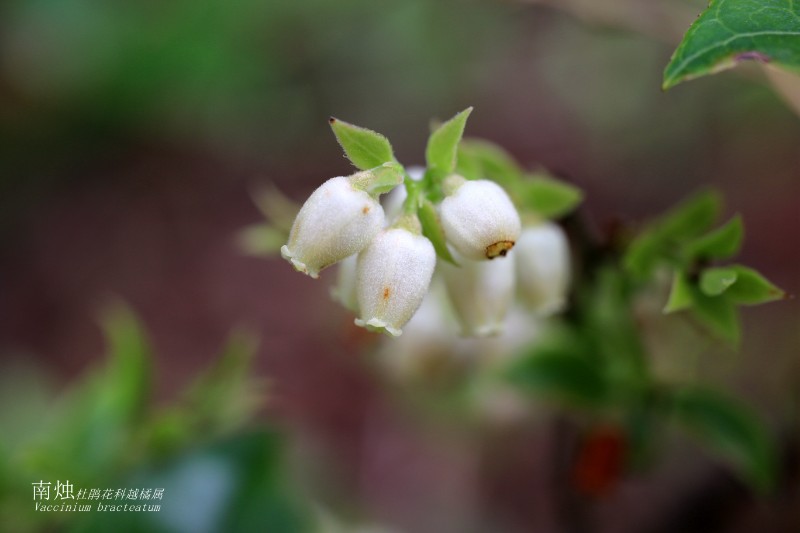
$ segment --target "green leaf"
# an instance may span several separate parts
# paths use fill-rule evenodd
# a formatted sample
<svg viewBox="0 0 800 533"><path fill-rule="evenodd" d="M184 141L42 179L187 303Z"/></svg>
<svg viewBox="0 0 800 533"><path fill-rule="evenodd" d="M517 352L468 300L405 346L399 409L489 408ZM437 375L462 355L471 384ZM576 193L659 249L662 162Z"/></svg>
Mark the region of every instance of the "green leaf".
<svg viewBox="0 0 800 533"><path fill-rule="evenodd" d="M691 197L655 220L630 243L623 260L624 267L633 276L641 280L650 275L661 261L669 262L674 266L685 267L686 260L680 258L681 245L691 239L695 239L708 231L718 216L722 206L721 198L715 191L705 191Z"/></svg>
<svg viewBox="0 0 800 533"><path fill-rule="evenodd" d="M734 463L747 480L760 490L767 490L774 484L776 471L776 453L775 446L766 428L754 412L734 399L710 390L689 387L675 390L669 397L673 419L711 449Z"/></svg>
<svg viewBox="0 0 800 533"><path fill-rule="evenodd" d="M555 331L539 341L534 347L513 360L505 371L506 378L510 383L531 394L548 396L556 400L587 406L594 406L606 399L606 384L599 365L587 356L585 346L572 330Z"/></svg>
<svg viewBox="0 0 800 533"><path fill-rule="evenodd" d="M347 123L332 117L329 121L334 134L349 160L360 170L369 170L395 160L391 145L386 137L374 131Z"/></svg>
<svg viewBox="0 0 800 533"><path fill-rule="evenodd" d="M251 195L256 205L267 220L275 228L282 231L287 235L292 227L294 220L300 209L301 205L292 200L288 197L272 183L266 183L258 187Z"/></svg>
<svg viewBox="0 0 800 533"><path fill-rule="evenodd" d="M651 230L645 230L631 242L623 258L623 265L626 271L635 278L640 280L644 279L653 272L661 258L663 246L662 240L658 234Z"/></svg>
<svg viewBox="0 0 800 533"><path fill-rule="evenodd" d="M685 251L688 256L692 258L711 259L724 259L729 258L737 254L740 250L743 238L744 230L741 217L737 215L727 223L721 227L693 241L686 246Z"/></svg>
<svg viewBox="0 0 800 533"><path fill-rule="evenodd" d="M559 180L554 179L544 174L534 174L522 183L520 188L522 204L528 207L543 217L551 219L559 217L573 210L583 200L583 193L579 188Z"/></svg>
<svg viewBox="0 0 800 533"><path fill-rule="evenodd" d="M239 331L231 334L221 355L212 366L197 378L186 390L185 399L188 413L202 435L214 432L221 433L237 427L247 421L264 400L263 383L253 377L251 363L257 347L257 339L249 333Z"/></svg>
<svg viewBox="0 0 800 533"><path fill-rule="evenodd" d="M671 313L683 310L691 307L693 302L693 288L689 282L685 273L681 271L676 270L674 274L668 302L664 309L664 313Z"/></svg>
<svg viewBox="0 0 800 533"><path fill-rule="evenodd" d="M699 285L702 292L708 296L718 296L723 293L737 281L737 273L734 269L728 268L709 268L702 272Z"/></svg>
<svg viewBox="0 0 800 533"><path fill-rule="evenodd" d="M696 289L693 296L693 311L695 315L713 334L737 347L740 340L740 330L739 315L735 305L726 297L711 297Z"/></svg>
<svg viewBox="0 0 800 533"><path fill-rule="evenodd" d="M784 298L785 292L773 284L756 271L750 268L739 265L735 265L729 268L737 274L737 281L726 291L726 297L730 300L741 305L756 305Z"/></svg>
<svg viewBox="0 0 800 533"><path fill-rule="evenodd" d="M498 145L485 140L468 139L461 141L460 150L474 158L481 165L480 179L490 179L509 189L515 189L522 177L522 171L511 155Z"/></svg>
<svg viewBox="0 0 800 533"><path fill-rule="evenodd" d="M657 223L659 232L664 238L674 241L681 242L701 235L709 229L718 217L722 207L722 201L718 193L714 191L703 191L684 201L660 218Z"/></svg>
<svg viewBox="0 0 800 533"><path fill-rule="evenodd" d="M118 304L104 315L103 324L109 345L110 358L102 380L102 400L107 403L107 408L120 416L131 420L141 416L149 400L151 381L151 352L143 328L131 310L122 304Z"/></svg>
<svg viewBox="0 0 800 533"><path fill-rule="evenodd" d="M279 230L268 224L256 224L243 229L237 236L239 248L248 255L263 256L273 256L278 254L282 245L286 243L288 236L286 232Z"/></svg>
<svg viewBox="0 0 800 533"><path fill-rule="evenodd" d="M421 204L417 214L420 220L422 227L423 235L431 241L438 256L442 259L453 264L458 265L447 247L445 235L440 223L438 215L434 206L430 201L426 199Z"/></svg>
<svg viewBox="0 0 800 533"><path fill-rule="evenodd" d="M485 177L481 162L477 155L472 151L464 148L464 142L459 144L457 155L456 173L469 180L483 179Z"/></svg>
<svg viewBox="0 0 800 533"><path fill-rule="evenodd" d="M473 108L469 107L441 125L432 133L428 141L426 152L426 161L429 168L437 170L445 174L449 174L456 168L457 150L463 134L466 122Z"/></svg>
<svg viewBox="0 0 800 533"><path fill-rule="evenodd" d="M792 0L712 0L709 6L691 26L678 46L664 72L663 88L668 89L683 81L718 72L735 66L743 60L756 60L773 64L795 71L800 71L800 4Z"/></svg>

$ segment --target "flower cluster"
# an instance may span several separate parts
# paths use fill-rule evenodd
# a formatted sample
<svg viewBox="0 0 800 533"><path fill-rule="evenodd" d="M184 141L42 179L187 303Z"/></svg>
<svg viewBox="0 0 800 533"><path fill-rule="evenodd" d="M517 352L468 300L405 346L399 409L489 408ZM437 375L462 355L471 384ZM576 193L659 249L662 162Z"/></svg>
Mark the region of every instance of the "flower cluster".
<svg viewBox="0 0 800 533"><path fill-rule="evenodd" d="M437 265L437 255L433 245L424 235L417 215L404 210L388 221L375 192L369 192L376 178L367 171L352 176L331 178L312 193L297 215L282 254L297 270L316 278L321 270L336 263L342 263L334 295L343 305L357 313L356 325L397 336L422 303ZM503 188L489 180L467 180L455 174L444 180L445 196L438 206L438 214L450 251L456 262L438 261L438 268L465 336L485 336L499 333L514 299L516 286L523 301L539 313L552 313L562 307L567 286L569 262L567 241L559 227L549 222L523 228L517 211ZM408 200L399 174L398 191Z"/></svg>
<svg viewBox="0 0 800 533"><path fill-rule="evenodd" d="M472 175L468 180L456 171L456 155L465 120L470 110L465 110L433 132L426 152L427 169L405 169L395 161L388 141L380 134L331 119L332 127L350 160L364 170L353 175L330 178L313 192L297 214L281 254L298 270L316 279L324 268L340 263L339 280L333 292L334 297L357 315L356 325L397 336L421 305L435 274L442 277L455 314L465 336L487 336L500 333L516 295L538 314L551 314L563 308L569 277L569 254L567 241L559 226L543 221L523 227L519 213L506 190L498 182ZM378 197L389 192L383 207Z"/></svg>

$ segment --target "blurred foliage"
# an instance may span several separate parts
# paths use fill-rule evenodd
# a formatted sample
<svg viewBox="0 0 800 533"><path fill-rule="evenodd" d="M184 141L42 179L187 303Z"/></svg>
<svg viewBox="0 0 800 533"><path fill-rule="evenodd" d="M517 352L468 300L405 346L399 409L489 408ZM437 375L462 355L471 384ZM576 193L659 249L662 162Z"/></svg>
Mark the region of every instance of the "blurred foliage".
<svg viewBox="0 0 800 533"><path fill-rule="evenodd" d="M736 216L722 226L711 230L722 208L722 201L716 192L706 191L689 199L659 218L633 239L623 258L625 269L636 280L650 280L657 269L665 266L673 271L672 289L664 311L669 313L687 310L714 334L736 346L740 340L740 327L737 306L765 303L784 297L784 292L754 270L740 265L716 266L715 262L730 258L739 252L744 236L744 228L740 217Z"/></svg>
<svg viewBox="0 0 800 533"><path fill-rule="evenodd" d="M247 334L234 334L216 362L178 394L178 399L164 406L156 406L151 393L153 359L142 326L127 308L115 307L103 320L109 345L106 365L74 384L62 394L53 408L40 408L43 401L27 390L27 381L15 384L17 373L6 373L0 410L2 465L0 480L0 508L5 530L24 532L66 528L70 531L151 531L166 532L237 531L307 531L312 526L309 510L288 478L284 440L277 432L250 423L264 399L264 385L252 377L250 363L256 344ZM32 512L31 484L40 481L70 481L76 489L104 488L165 488L164 497L159 512L122 513ZM36 418L30 421L24 413L38 408ZM68 503L98 503L90 501L72 501ZM111 499L100 503L119 503Z"/></svg>

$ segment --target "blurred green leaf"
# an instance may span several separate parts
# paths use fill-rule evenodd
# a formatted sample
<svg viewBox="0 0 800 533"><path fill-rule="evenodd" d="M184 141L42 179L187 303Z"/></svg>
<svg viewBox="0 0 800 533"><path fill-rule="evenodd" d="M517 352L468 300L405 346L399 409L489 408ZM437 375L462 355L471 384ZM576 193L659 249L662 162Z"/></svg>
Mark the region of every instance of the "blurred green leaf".
<svg viewBox="0 0 800 533"><path fill-rule="evenodd" d="M460 151L466 154L480 165L481 171L478 179L490 179L504 186L512 194L522 178L523 173L511 155L499 146L488 141L476 139L466 139L461 142Z"/></svg>
<svg viewBox="0 0 800 533"><path fill-rule="evenodd" d="M264 388L262 383L252 377L251 363L258 343L253 335L241 331L231 334L221 355L208 370L201 374L186 390L185 399L187 414L194 423L198 434L207 434L211 432L223 433L240 426L254 414L255 410L264 403Z"/></svg>
<svg viewBox="0 0 800 533"><path fill-rule="evenodd" d="M249 255L262 256L270 257L278 254L282 245L286 243L288 236L285 232L277 229L269 224L264 223L252 225L240 231L238 235L238 244L240 249L245 253Z"/></svg>
<svg viewBox="0 0 800 533"><path fill-rule="evenodd" d="M289 198L272 183L267 183L251 194L256 205L264 216L271 224L276 229L282 231L287 235L292 227L294 220L301 207L302 206Z"/></svg>
<svg viewBox="0 0 800 533"><path fill-rule="evenodd" d="M543 173L529 175L522 183L520 187L520 203L529 208L543 217L551 219L559 217L573 210L583 200L583 194L580 189L572 185L553 178Z"/></svg>
<svg viewBox="0 0 800 533"><path fill-rule="evenodd" d="M718 216L722 206L721 198L715 191L705 191L691 197L655 220L631 241L624 255L623 264L626 270L634 277L641 280L650 276L660 262L667 262L678 268L686 267L686 258L681 256L681 248L688 240L696 238L708 231Z"/></svg>
<svg viewBox="0 0 800 533"><path fill-rule="evenodd" d="M332 117L330 123L333 132L348 158L359 170L369 170L395 160L392 148L387 138L380 134L371 130L350 124Z"/></svg>
<svg viewBox="0 0 800 533"><path fill-rule="evenodd" d="M441 125L433 131L428 141L426 151L426 160L428 168L436 170L444 174L449 174L456 168L457 152L459 144L463 135L466 122L473 108L469 107Z"/></svg>
<svg viewBox="0 0 800 533"><path fill-rule="evenodd" d="M643 280L654 271L660 260L663 244L660 236L653 232L645 230L630 243L623 257L623 263L624 269L636 279Z"/></svg>
<svg viewBox="0 0 800 533"><path fill-rule="evenodd" d="M124 462L135 455L139 444L137 431L146 419L151 398L151 352L142 327L131 310L118 303L103 315L103 325L108 341L108 354L105 367L87 377L71 388L53 409L48 420L49 425L43 433L47 438L31 448L29 457L32 470L88 481L110 475L124 466Z"/></svg>
<svg viewBox="0 0 800 533"><path fill-rule="evenodd" d="M780 299L785 297L785 292L773 284L756 271L750 268L739 265L734 265L728 268L734 272L737 277L736 281L726 292L726 297L730 300L740 305L756 305Z"/></svg>
<svg viewBox="0 0 800 533"><path fill-rule="evenodd" d="M668 301L664 309L664 313L671 313L683 310L691 307L693 302L693 289L685 273L681 271L676 270L674 274Z"/></svg>
<svg viewBox="0 0 800 533"><path fill-rule="evenodd" d="M744 231L743 224L740 216L737 215L724 225L717 229L687 244L685 251L688 256L692 258L707 259L727 259L737 254L741 247Z"/></svg>
<svg viewBox="0 0 800 533"><path fill-rule="evenodd" d="M700 282L699 286L703 293L709 296L718 296L723 293L737 281L737 272L731 268L719 267L721 268L710 268L703 271L700 277Z"/></svg>
<svg viewBox="0 0 800 533"><path fill-rule="evenodd" d="M703 191L684 201L661 217L657 222L658 232L665 238L678 243L700 235L707 231L718 217L722 207L722 201L720 195L714 191Z"/></svg>
<svg viewBox="0 0 800 533"><path fill-rule="evenodd" d="M464 148L464 142L462 141L459 145L457 153L457 162L455 172L468 180L475 180L485 178L483 168L480 160L474 152Z"/></svg>
<svg viewBox="0 0 800 533"><path fill-rule="evenodd" d="M796 5L794 0L712 0L707 8L691 26L678 46L664 72L663 88L668 89L683 81L718 72L735 66L743 60L756 60L774 64L800 73L800 5Z"/></svg>
<svg viewBox="0 0 800 533"><path fill-rule="evenodd" d="M739 343L741 332L738 309L726 296L713 297L708 296L699 290L695 290L693 296L693 305L692 309L696 317L714 334L718 337L729 342L736 347Z"/></svg>
<svg viewBox="0 0 800 533"><path fill-rule="evenodd" d="M417 213L422 226L423 235L431 241L438 256L442 259L452 264L458 265L447 247L446 241L443 229L442 229L436 209L432 203L427 199L423 200Z"/></svg>
<svg viewBox="0 0 800 533"><path fill-rule="evenodd" d="M734 399L707 389L685 387L675 390L668 396L674 420L689 432L697 437L713 451L732 461L746 479L758 489L766 490L773 486L776 474L776 457L774 444L766 428L755 413Z"/></svg>
<svg viewBox="0 0 800 533"><path fill-rule="evenodd" d="M606 386L599 361L592 361L587 355L585 346L572 329L565 328L552 332L511 362L505 371L506 379L513 385L528 393L551 397L558 401L563 401L589 407L595 406L603 401L606 395Z"/></svg>
<svg viewBox="0 0 800 533"><path fill-rule="evenodd" d="M149 344L143 327L130 308L119 304L107 313L103 321L109 344L110 356L107 369L102 379L103 385L100 399L108 402L109 409L121 416L132 419L140 417L144 412L150 398L150 392L152 372L152 356Z"/></svg>

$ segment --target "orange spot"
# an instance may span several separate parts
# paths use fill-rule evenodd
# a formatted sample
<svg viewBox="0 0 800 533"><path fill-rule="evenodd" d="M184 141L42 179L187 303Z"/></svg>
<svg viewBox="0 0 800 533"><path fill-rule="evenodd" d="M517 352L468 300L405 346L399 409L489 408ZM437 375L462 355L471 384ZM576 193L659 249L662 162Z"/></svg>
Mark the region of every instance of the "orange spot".
<svg viewBox="0 0 800 533"><path fill-rule="evenodd" d="M370 206L369 205L365 205L362 209L362 213L366 215L367 214L368 214L370 210Z"/></svg>
<svg viewBox="0 0 800 533"><path fill-rule="evenodd" d="M496 242L487 246L485 250L485 254L488 259L493 259L499 256L505 257L508 251L512 249L515 243L514 241L506 240Z"/></svg>
<svg viewBox="0 0 800 533"><path fill-rule="evenodd" d="M384 300L388 300L391 292L389 287L385 287L383 290L383 298Z"/></svg>

